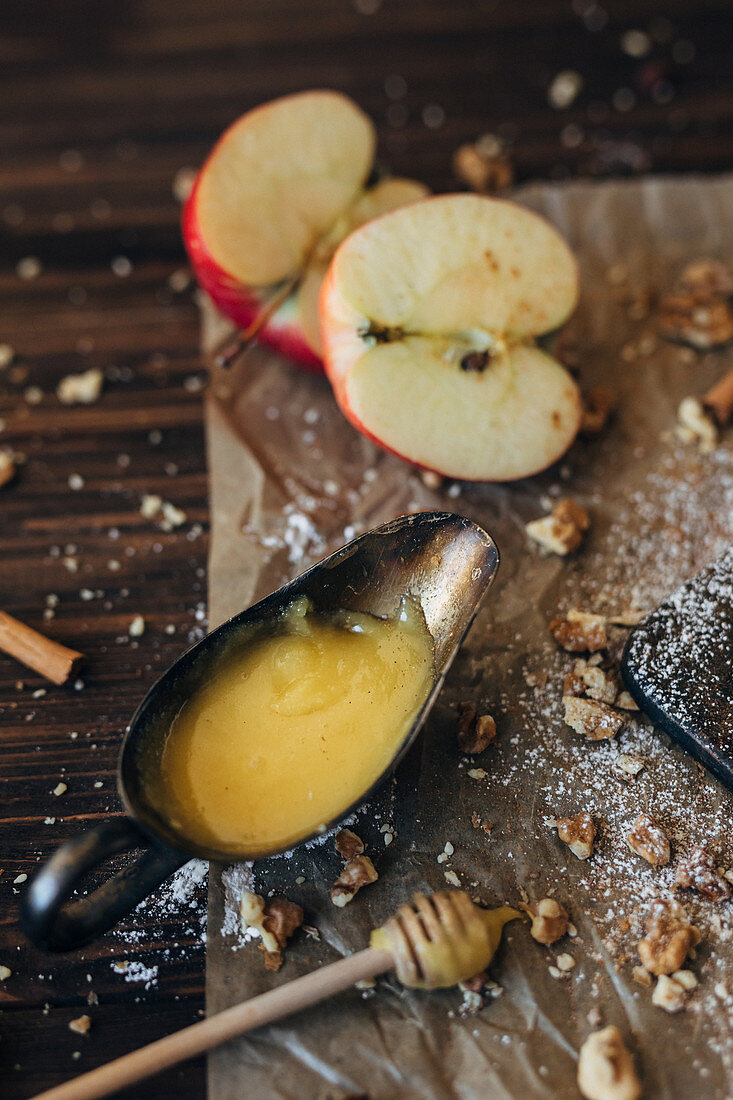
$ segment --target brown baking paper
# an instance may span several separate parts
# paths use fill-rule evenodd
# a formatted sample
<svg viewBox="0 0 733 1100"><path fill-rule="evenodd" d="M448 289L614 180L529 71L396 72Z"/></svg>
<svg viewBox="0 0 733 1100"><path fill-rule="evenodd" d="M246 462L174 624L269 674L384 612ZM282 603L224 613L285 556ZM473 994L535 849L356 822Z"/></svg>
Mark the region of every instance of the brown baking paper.
<svg viewBox="0 0 733 1100"><path fill-rule="evenodd" d="M682 581L724 551L733 534L733 453L730 433L709 456L673 437L677 405L686 394L701 395L723 371L731 352L701 354L659 339L646 308L648 293L668 290L683 264L697 257L733 258L733 181L723 178L532 186L517 199L547 216L567 238L579 257L582 287L579 307L562 340L576 354L583 389L603 381L619 391L619 412L601 439L577 442L561 463L540 476L504 486L447 483L431 492L412 468L363 440L338 413L327 382L262 351L251 352L230 376L215 372L207 413L213 538L209 580L212 623L248 605L364 529L412 509L450 509L480 522L495 538L503 555L499 577L461 652L426 728L388 789L356 815L355 824L378 868L380 878L343 910L333 907L328 892L342 865L331 840L255 866L211 869L206 996L210 1014L367 945L370 931L416 891L444 888L446 871L487 905L556 896L568 909L577 932L547 949L531 940L527 922L509 924L491 972L496 986L481 1012L466 1016L461 991L411 992L387 978L225 1046L210 1056L209 1100L239 1100L243 1097L575 1098L577 1051L594 1027L615 1022L634 1053L647 1097L727 1096L733 1091L731 901L715 905L690 892L678 895L704 936L691 967L699 982L683 1011L672 1016L652 1004L652 990L635 983L636 945L653 898L672 896L674 868L695 843L710 843L722 867L733 867L732 797L645 720L632 713L616 740L590 743L562 723L562 680L573 659L558 650L547 631L548 619L570 606L611 615L633 607L649 610ZM298 933L277 976L265 971L257 941L245 942L235 919L239 892L245 882L301 903L316 934ZM523 526L568 494L589 508L593 523L583 549L567 559L544 555L527 537ZM455 743L457 704L464 699L497 717L498 740L474 762L461 757ZM657 871L627 848L624 835L639 812L653 813L672 839L673 863ZM590 811L598 828L596 853L583 863L557 838L553 818ZM208 352L226 335L226 324L204 307L204 346ZM620 753L640 759L644 767L634 779L618 769ZM618 654L626 631L611 628L612 650ZM560 955L571 956L572 969L556 968ZM448 841L453 853L437 862Z"/></svg>

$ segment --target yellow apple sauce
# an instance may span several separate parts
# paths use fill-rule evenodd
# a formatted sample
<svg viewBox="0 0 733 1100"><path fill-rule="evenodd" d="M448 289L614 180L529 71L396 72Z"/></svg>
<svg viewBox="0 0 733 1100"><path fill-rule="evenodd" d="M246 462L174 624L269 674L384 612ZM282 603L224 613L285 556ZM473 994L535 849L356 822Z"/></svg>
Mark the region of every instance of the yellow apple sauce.
<svg viewBox="0 0 733 1100"><path fill-rule="evenodd" d="M288 848L333 822L370 788L392 761L430 689L433 677L433 642L419 611L406 599L395 619L381 619L355 612L340 611L328 616L315 612L307 599L296 600L264 635L258 634L223 660L209 680L189 698L173 720L155 769L147 768L144 783L150 803L173 824L178 833L204 849L240 855L265 854Z"/></svg>

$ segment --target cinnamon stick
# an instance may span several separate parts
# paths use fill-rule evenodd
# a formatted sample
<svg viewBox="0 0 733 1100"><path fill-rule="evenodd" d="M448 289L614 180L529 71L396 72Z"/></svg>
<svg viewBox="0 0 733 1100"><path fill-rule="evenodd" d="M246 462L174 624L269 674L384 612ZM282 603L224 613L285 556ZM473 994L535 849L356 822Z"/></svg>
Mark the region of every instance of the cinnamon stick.
<svg viewBox="0 0 733 1100"><path fill-rule="evenodd" d="M64 684L70 677L77 672L83 660L82 654L51 640L4 612L0 611L0 649L58 685Z"/></svg>
<svg viewBox="0 0 733 1100"><path fill-rule="evenodd" d="M709 389L702 399L702 405L706 412L712 416L720 427L724 427L729 421L733 413L733 367L713 386Z"/></svg>

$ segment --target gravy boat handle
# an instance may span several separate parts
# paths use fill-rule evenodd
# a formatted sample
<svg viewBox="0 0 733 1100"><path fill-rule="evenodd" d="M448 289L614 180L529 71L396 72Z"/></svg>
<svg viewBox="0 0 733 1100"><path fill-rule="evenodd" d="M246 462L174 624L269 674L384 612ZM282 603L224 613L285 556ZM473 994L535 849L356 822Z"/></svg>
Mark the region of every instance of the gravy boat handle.
<svg viewBox="0 0 733 1100"><path fill-rule="evenodd" d="M52 951L68 951L83 946L108 930L191 857L152 840L129 818L125 816L103 821L80 836L63 844L35 875L25 895L21 908L21 924L28 938L39 947ZM74 900L70 900L85 876L107 858L139 846L147 848L136 861L121 870L94 891Z"/></svg>

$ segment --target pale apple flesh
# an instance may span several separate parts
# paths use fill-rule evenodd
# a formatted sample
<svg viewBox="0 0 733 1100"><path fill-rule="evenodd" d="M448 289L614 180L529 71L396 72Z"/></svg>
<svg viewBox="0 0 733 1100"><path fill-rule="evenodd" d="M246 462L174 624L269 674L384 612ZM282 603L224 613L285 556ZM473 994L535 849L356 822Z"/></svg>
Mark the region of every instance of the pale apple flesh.
<svg viewBox="0 0 733 1100"><path fill-rule="evenodd" d="M328 234L319 241L308 262L296 293L297 301L296 308L301 330L309 346L320 356L322 352L319 312L319 299L321 287L333 255L341 241L355 229L375 218L400 207L420 200L428 194L428 189L416 181L399 178L388 178L378 182L360 195L356 202L347 209Z"/></svg>
<svg viewBox="0 0 733 1100"><path fill-rule="evenodd" d="M325 367L341 410L362 433L413 463L447 476L470 480L505 481L527 476L548 467L566 451L579 428L580 400L576 384L561 365L533 345L534 337L553 330L566 319L577 301L577 267L568 246L547 222L513 203L462 194L429 199L384 216L356 231L338 248L322 290L320 304Z"/></svg>
<svg viewBox="0 0 733 1100"><path fill-rule="evenodd" d="M422 197L427 189L411 181L386 181L365 192L365 185L372 168L376 141L375 129L366 115L347 97L331 91L313 91L285 97L248 112L225 132L204 164L184 210L183 237L199 281L221 312L244 330L257 321L284 287L294 284L294 294L264 322L257 339L312 369L321 369L317 300L321 282L333 251L344 236L369 217Z"/></svg>

